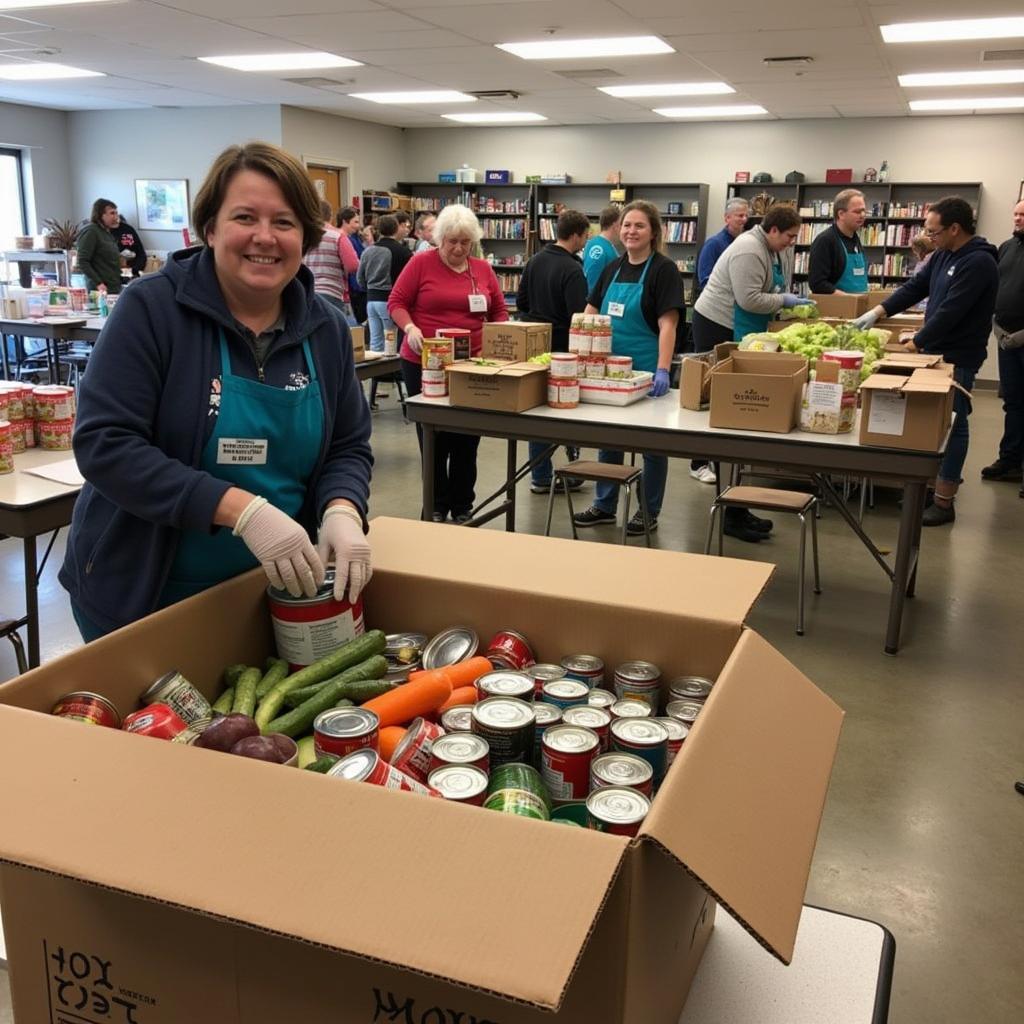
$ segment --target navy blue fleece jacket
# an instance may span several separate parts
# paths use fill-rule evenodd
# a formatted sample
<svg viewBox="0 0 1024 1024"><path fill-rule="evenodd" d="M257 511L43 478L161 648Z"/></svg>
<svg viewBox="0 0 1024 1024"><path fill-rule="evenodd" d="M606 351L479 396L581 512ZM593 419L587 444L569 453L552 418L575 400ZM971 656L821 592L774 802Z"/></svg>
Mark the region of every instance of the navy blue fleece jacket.
<svg viewBox="0 0 1024 1024"><path fill-rule="evenodd" d="M160 273L142 278L124 291L99 337L80 388L73 450L86 483L76 504L60 580L89 620L108 630L152 613L162 592L183 530L211 531L215 508L231 485L197 468L216 413L210 398L220 374L219 331L224 330L234 374L258 380L255 355L223 300L214 270L212 253L207 250L177 252ZM301 342L308 337L323 399L324 431L320 453L298 519L312 536L324 507L334 498L348 498L366 515L372 464L370 412L356 378L349 331L340 313L315 294L311 273L304 265L283 292L285 330L273 340L263 365L265 383L279 387L300 386L308 375Z"/></svg>
<svg viewBox="0 0 1024 1024"><path fill-rule="evenodd" d="M882 304L888 316L902 312L924 299L928 298L924 325L915 337L915 345L920 351L942 355L945 361L956 366L977 371L985 361L999 281L995 247L980 236L975 236L956 252L936 251L924 267Z"/></svg>

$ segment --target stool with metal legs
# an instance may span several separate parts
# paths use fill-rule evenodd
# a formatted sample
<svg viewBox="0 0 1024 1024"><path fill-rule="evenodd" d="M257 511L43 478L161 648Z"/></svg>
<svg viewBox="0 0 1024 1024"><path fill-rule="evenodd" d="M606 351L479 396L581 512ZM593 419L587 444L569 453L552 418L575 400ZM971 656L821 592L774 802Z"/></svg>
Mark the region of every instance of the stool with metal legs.
<svg viewBox="0 0 1024 1024"><path fill-rule="evenodd" d="M625 490L625 504L622 531L622 543L626 545L630 506L630 488L635 487L643 524L647 547L652 546L648 511L643 486L643 467L591 461L572 461L553 471L549 494L545 535L549 537L551 525L555 495L559 480L563 480L563 487L566 495L573 538L578 539L568 478L575 478L586 481L607 482Z"/></svg>

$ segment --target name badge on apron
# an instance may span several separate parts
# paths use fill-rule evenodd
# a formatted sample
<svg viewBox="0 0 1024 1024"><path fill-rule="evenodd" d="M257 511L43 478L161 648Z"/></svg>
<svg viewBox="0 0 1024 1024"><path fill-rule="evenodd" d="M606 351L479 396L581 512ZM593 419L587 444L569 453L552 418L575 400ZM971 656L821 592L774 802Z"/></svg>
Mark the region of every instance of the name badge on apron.
<svg viewBox="0 0 1024 1024"><path fill-rule="evenodd" d="M625 312L625 307L623 302L608 302L608 315L621 318Z"/></svg>
<svg viewBox="0 0 1024 1024"><path fill-rule="evenodd" d="M469 296L469 311L477 313L486 313L488 308L487 296L480 293L471 293Z"/></svg>
<svg viewBox="0 0 1024 1024"><path fill-rule="evenodd" d="M865 274L865 269L862 267L854 267L853 270L853 275L857 277L863 277Z"/></svg>
<svg viewBox="0 0 1024 1024"><path fill-rule="evenodd" d="M241 438L218 438L217 464L265 465L267 461L268 443L267 439Z"/></svg>

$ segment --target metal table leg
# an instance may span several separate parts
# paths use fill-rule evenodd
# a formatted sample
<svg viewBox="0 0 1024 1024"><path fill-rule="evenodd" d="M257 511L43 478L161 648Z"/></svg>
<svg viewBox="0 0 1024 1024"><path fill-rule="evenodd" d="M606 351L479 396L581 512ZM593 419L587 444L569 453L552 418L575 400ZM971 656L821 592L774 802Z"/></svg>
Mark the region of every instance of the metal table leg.
<svg viewBox="0 0 1024 1024"><path fill-rule="evenodd" d="M925 498L925 484L921 482L907 482L904 487L904 494L897 545L885 646L885 653L895 655L899 649L900 633L904 603L917 559L915 540L918 534Z"/></svg>
<svg viewBox="0 0 1024 1024"><path fill-rule="evenodd" d="M507 442L507 458L506 475L507 479L506 494L506 532L515 532L515 514L517 471L517 440L510 437Z"/></svg>
<svg viewBox="0 0 1024 1024"><path fill-rule="evenodd" d="M38 605L38 578L36 540L35 536L30 536L23 539L25 591L26 617L28 640L28 661L30 669L40 665L40 639Z"/></svg>
<svg viewBox="0 0 1024 1024"><path fill-rule="evenodd" d="M424 423L422 427L422 438L421 453L423 478L422 483L422 494L423 504L421 519L432 522L434 503L434 466L436 455L436 431L432 425Z"/></svg>

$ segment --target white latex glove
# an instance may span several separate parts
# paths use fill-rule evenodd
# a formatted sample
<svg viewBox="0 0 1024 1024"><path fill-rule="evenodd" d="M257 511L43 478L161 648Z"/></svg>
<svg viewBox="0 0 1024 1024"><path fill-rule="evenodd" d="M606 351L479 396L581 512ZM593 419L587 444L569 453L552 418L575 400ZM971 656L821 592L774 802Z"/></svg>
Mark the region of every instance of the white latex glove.
<svg viewBox="0 0 1024 1024"><path fill-rule="evenodd" d="M313 597L324 580L324 566L305 530L290 517L261 497L256 497L244 509L233 531L234 535L240 537L260 562L272 586L286 591L294 597Z"/></svg>
<svg viewBox="0 0 1024 1024"><path fill-rule="evenodd" d="M405 338L413 352L418 354L422 352L423 334L421 330L413 325L409 325L405 330Z"/></svg>
<svg viewBox="0 0 1024 1024"><path fill-rule="evenodd" d="M878 312L872 309L852 321L854 325L857 329L862 331L870 329L876 323L879 318Z"/></svg>
<svg viewBox="0 0 1024 1024"><path fill-rule="evenodd" d="M125 249L120 251L120 256L126 259L134 259L136 254L133 250Z"/></svg>
<svg viewBox="0 0 1024 1024"><path fill-rule="evenodd" d="M349 602L354 603L372 576L371 553L369 541L363 531L361 518L355 509L344 505L333 505L325 511L321 524L318 542L318 553L324 564L333 561L335 569L334 596L336 600L344 600L347 586Z"/></svg>

